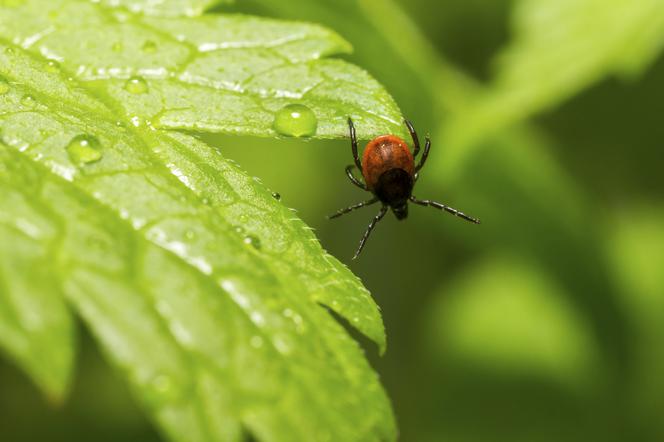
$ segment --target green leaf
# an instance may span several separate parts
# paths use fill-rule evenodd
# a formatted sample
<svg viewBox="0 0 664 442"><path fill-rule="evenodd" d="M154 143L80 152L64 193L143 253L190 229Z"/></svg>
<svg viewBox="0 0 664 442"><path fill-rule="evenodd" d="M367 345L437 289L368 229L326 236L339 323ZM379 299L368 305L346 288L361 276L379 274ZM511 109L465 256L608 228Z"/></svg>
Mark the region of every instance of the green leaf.
<svg viewBox="0 0 664 442"><path fill-rule="evenodd" d="M434 353L488 370L510 375L535 375L554 379L572 386L583 385L594 376L598 376L599 351L591 331L566 297L565 293L551 281L537 268L520 259L504 256L497 256L468 270L448 287L442 290L430 316L429 331Z"/></svg>
<svg viewBox="0 0 664 442"><path fill-rule="evenodd" d="M336 34L322 27L304 23L279 21L239 15L209 15L193 18L163 18L139 16L98 4L69 0L48 1L28 0L19 6L0 10L0 35L59 62L79 79L90 83L102 93L117 97L122 108L120 113L135 124L149 124L157 128L182 129L262 136L278 136L273 127L276 112L290 104L301 104L311 108L317 119L316 138L346 137L348 132L346 120L349 115L356 120L360 136L366 138L384 133L398 133L403 131L400 113L395 103L382 87L363 70L344 61L324 58L329 55L350 52L350 45Z"/></svg>
<svg viewBox="0 0 664 442"><path fill-rule="evenodd" d="M228 3L232 3L232 0L161 0L157 1L153 0L96 0L106 6L117 7L123 7L134 13L142 13L147 15L160 16L197 16L219 4Z"/></svg>
<svg viewBox="0 0 664 442"><path fill-rule="evenodd" d="M173 441L239 440L245 428L261 440L308 440L312 437L335 440L394 440L395 426L388 399L360 349L321 303L340 314L384 349L385 338L380 315L368 292L350 271L323 251L310 230L289 210L276 201L262 185L222 158L217 151L190 136L128 124L123 108L126 95L113 95L112 81L78 82L67 69L68 62L48 63L39 55L5 43L0 46L0 75L3 79L0 101L0 182L1 192L18 200L0 208L10 228L15 229L20 207L28 206L48 215L31 239L37 247L47 247L44 236L57 243L57 259L43 260L43 271L58 278L47 293L55 298L61 291L100 341L108 355L126 374L142 402L163 430ZM96 11L99 6L78 2L69 12ZM17 9L2 10L4 32ZM14 40L44 52L45 45L26 44L23 36ZM31 274L21 273L16 278L27 279Z"/></svg>
<svg viewBox="0 0 664 442"><path fill-rule="evenodd" d="M581 90L613 74L635 76L652 62L664 46L664 3L659 0L522 0L517 3L513 21L514 35L513 41L498 57L498 70L490 89L468 104L467 108L449 125L453 137L446 162L451 170L466 159L481 140L501 129L561 103Z"/></svg>
<svg viewBox="0 0 664 442"><path fill-rule="evenodd" d="M664 395L664 383L661 374L664 369L664 352L660 344L664 338L664 274L661 269L664 258L664 209L661 202L654 202L650 204L622 207L620 211L610 217L606 246L608 261L611 266L611 276L618 289L619 301L634 339L630 341L632 353L631 375L628 380L630 384L630 396L640 428L647 428L654 434L662 435L662 429L656 417L662 408Z"/></svg>
<svg viewBox="0 0 664 442"><path fill-rule="evenodd" d="M68 386L73 364L74 350L72 319L59 292L57 278L51 271L50 264L57 256L61 226L52 223L49 211L9 190L0 193L0 347L4 348L46 393L52 401L62 400ZM9 171L0 163L0 180L5 181L9 179Z"/></svg>

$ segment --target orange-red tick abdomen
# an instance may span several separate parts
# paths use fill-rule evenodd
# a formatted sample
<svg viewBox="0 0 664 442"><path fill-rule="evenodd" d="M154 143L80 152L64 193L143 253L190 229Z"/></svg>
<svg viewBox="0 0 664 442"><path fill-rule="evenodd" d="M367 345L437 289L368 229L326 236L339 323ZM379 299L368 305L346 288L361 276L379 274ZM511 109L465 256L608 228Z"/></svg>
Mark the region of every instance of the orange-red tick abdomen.
<svg viewBox="0 0 664 442"><path fill-rule="evenodd" d="M384 135L376 138L369 142L364 150L362 161L362 171L365 181L369 190L374 190L380 176L385 172L392 169L401 169L407 172L412 177L414 173L414 160L409 148L405 141L394 135Z"/></svg>

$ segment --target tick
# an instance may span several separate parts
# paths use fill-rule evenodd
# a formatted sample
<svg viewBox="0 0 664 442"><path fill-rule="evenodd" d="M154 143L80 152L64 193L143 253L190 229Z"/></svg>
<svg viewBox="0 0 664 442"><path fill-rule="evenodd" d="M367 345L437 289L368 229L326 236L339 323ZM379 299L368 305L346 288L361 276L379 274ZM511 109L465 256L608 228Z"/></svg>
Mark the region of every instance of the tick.
<svg viewBox="0 0 664 442"><path fill-rule="evenodd" d="M404 121L412 139L414 149L413 154L405 141L394 135L383 135L373 139L365 147L361 162L358 153L358 146L355 128L352 119L348 118L352 152L355 164L347 166L345 170L350 181L358 187L373 194L372 198L340 210L328 217L329 219L336 218L357 209L379 202L383 205L379 212L371 221L361 240L353 259L357 258L363 249L369 236L376 225L390 208L398 220L407 219L409 202L424 206L430 206L447 212L472 223L479 224L479 220L441 203L429 200L420 200L412 195L413 188L419 177L419 172L426 162L431 145L430 138L426 137L424 151L416 167L414 162L420 151L420 145L418 136L411 122L407 120ZM364 182L357 179L353 173L353 167L357 167L362 174Z"/></svg>

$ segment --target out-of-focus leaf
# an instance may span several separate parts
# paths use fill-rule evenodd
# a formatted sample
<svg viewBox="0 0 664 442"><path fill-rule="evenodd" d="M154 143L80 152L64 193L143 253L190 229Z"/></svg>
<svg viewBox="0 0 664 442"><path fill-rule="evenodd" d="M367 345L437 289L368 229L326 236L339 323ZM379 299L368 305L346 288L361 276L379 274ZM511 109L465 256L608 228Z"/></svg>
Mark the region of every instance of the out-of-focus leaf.
<svg viewBox="0 0 664 442"><path fill-rule="evenodd" d="M450 123L450 148L446 156L447 170L454 170L469 157L483 139L501 129L558 104L584 88L612 74L633 76L639 73L657 56L664 45L664 3L660 0L633 1L629 0L521 0L516 6L514 17L514 41L498 56L499 66L493 84Z"/></svg>
<svg viewBox="0 0 664 442"><path fill-rule="evenodd" d="M276 132L273 127L276 113L287 105L302 104L313 111L318 124L308 125L304 133L320 138L347 137L346 118L351 115L356 121L359 134L365 138L384 133L397 133L403 130L399 109L381 85L360 68L341 60L324 58L329 55L349 52L351 48L347 42L331 31L316 25L272 20L240 15L207 15L191 18L148 17L86 1L64 0L27 0L17 6L0 10L0 35L26 48L55 60L81 80L91 83L103 93L118 97L122 115L137 125L146 124L165 129L184 129L261 136L292 135L286 131Z"/></svg>
<svg viewBox="0 0 664 442"><path fill-rule="evenodd" d="M569 383L585 381L596 374L598 352L591 333L561 290L535 267L508 257L501 256L470 269L458 280L442 292L431 314L431 333L436 352L491 371L521 375L542 376Z"/></svg>
<svg viewBox="0 0 664 442"><path fill-rule="evenodd" d="M352 324L383 346L384 336L379 313L365 289L349 271L321 249L311 232L261 185L221 158L217 152L192 137L129 125L117 111L123 98L85 88L65 70L10 44L0 46L0 75L3 81L0 108L2 194L11 195L18 203L2 207L3 216L20 221L18 207L30 206L47 213L50 224L42 228L57 242L58 259L45 261L43 272L59 277L49 294L57 296L61 289L104 346L110 358L123 369L147 409L170 439L186 441L240 440L244 427L262 440L308 440L312 436L335 440L394 439L395 431L389 401L358 346L319 302L346 317ZM32 274L17 274L16 278L31 278Z"/></svg>
<svg viewBox="0 0 664 442"><path fill-rule="evenodd" d="M630 327L634 337L632 344L634 359L633 370L629 380L634 387L632 397L634 402L630 408L636 411L635 417L644 428L648 428L656 434L664 437L664 430L658 420L659 411L664 407L664 381L661 375L664 369L664 349L661 344L664 340L664 273L661 268L664 261L664 210L655 204L650 207L631 207L623 209L610 223L607 247L608 258L613 270L612 275L619 289L621 305L629 319Z"/></svg>
<svg viewBox="0 0 664 442"><path fill-rule="evenodd" d="M48 395L53 400L60 401L68 388L74 357L72 320L59 291L55 275L51 273L53 261L57 260L60 231L61 226L52 223L49 211L40 206L13 193L0 191L0 274L0 344ZM4 181L10 178L8 169L0 163L0 180ZM1 145L0 150L7 148Z"/></svg>

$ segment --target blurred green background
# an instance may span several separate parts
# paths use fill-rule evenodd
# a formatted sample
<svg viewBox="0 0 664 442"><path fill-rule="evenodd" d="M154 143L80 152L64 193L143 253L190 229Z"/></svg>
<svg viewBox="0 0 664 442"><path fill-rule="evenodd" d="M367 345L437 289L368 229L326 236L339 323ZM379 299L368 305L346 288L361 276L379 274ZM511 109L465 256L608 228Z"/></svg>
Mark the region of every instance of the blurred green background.
<svg viewBox="0 0 664 442"><path fill-rule="evenodd" d="M431 133L434 147L416 189L416 196L441 201L482 219L482 226L471 225L430 208L413 207L406 223L389 216L378 226L359 261L349 261L375 209L365 209L331 222L324 215L367 197L345 179L343 168L352 162L348 141L299 141L210 136L205 138L281 195L317 233L324 246L359 274L381 307L388 335L388 351L382 359L370 343L364 345L393 401L403 441L664 441L664 149L664 56L664 22L660 0L437 0L298 0L280 3L268 0L239 0L230 11L318 22L335 29L354 45L356 53L346 58L364 67L385 85L422 135ZM89 337L84 334L73 393L65 404L49 404L15 367L0 361L0 441L151 441L160 439L135 406L127 388L104 361Z"/></svg>

